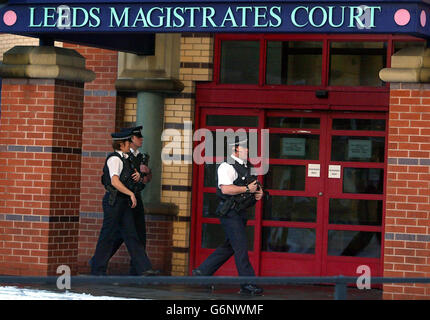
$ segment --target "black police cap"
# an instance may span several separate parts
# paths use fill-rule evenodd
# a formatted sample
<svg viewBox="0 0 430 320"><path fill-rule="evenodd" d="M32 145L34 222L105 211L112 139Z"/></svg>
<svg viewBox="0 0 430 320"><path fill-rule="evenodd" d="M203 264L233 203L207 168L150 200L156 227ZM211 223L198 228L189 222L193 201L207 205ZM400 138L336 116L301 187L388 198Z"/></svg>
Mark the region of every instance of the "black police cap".
<svg viewBox="0 0 430 320"><path fill-rule="evenodd" d="M142 137L141 131L143 127L141 126L136 126L138 127L126 128L121 129L121 131L130 131L132 136L133 135L136 136L140 138Z"/></svg>
<svg viewBox="0 0 430 320"><path fill-rule="evenodd" d="M247 147L247 143L248 141L246 137L243 137L235 136L235 142L233 143L228 144L231 146L240 146Z"/></svg>
<svg viewBox="0 0 430 320"><path fill-rule="evenodd" d="M122 131L115 133L111 133L111 136L113 140L125 140L129 139L132 135L132 134L131 130L122 130Z"/></svg>

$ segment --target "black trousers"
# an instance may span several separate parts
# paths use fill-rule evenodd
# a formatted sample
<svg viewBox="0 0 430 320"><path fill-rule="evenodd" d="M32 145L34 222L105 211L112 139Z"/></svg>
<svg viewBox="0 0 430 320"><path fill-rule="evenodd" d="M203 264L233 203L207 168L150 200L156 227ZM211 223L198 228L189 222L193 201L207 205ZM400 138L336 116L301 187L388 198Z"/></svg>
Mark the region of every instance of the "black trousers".
<svg viewBox="0 0 430 320"><path fill-rule="evenodd" d="M137 275L141 274L147 270L152 269L152 265L146 253L144 243L138 233L135 221L135 211L130 206L128 197L118 196L114 206L108 205L109 193L106 193L103 199L103 203L104 217L102 226L97 244L95 253L91 260L91 273L95 275L106 274L107 265L110 259L124 241L130 255ZM140 204L141 208L143 208L142 202L139 196Z"/></svg>
<svg viewBox="0 0 430 320"><path fill-rule="evenodd" d="M246 212L244 211L238 213L231 209L225 216L220 218L220 222L226 235L226 241L214 251L198 268L204 275L211 275L217 271L233 254L234 256L236 266L239 276L255 276L254 270L249 260L246 230Z"/></svg>
<svg viewBox="0 0 430 320"><path fill-rule="evenodd" d="M141 196L136 194L137 203L136 207L132 208L136 231L141 242L146 252L146 225L144 212L144 208ZM123 244L124 240L119 229L118 229L116 233L114 243L111 254L111 257L116 253L121 246ZM138 273L134 265L134 261L131 257L130 263L129 274L132 275L137 275Z"/></svg>

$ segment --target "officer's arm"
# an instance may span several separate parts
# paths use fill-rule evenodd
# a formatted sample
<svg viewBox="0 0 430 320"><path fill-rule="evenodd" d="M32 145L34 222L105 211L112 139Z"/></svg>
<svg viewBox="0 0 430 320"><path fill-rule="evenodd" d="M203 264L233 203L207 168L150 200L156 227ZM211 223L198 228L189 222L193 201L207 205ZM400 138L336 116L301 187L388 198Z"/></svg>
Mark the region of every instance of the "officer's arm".
<svg viewBox="0 0 430 320"><path fill-rule="evenodd" d="M235 195L239 194L244 193L247 191L247 187L245 186L238 186L233 184L231 185L220 185L221 192L224 194L229 195ZM255 181L248 185L248 187L251 193L255 193L256 191L257 186Z"/></svg>
<svg viewBox="0 0 430 320"><path fill-rule="evenodd" d="M221 185L220 188L222 193L228 195L235 195L243 193L247 192L246 191L246 187L244 186L238 186L231 184L233 185Z"/></svg>
<svg viewBox="0 0 430 320"><path fill-rule="evenodd" d="M115 175L111 177L111 184L119 191L127 195L131 196L132 192L120 181L119 176Z"/></svg>
<svg viewBox="0 0 430 320"><path fill-rule="evenodd" d="M120 181L119 176L115 175L113 175L111 179L111 184L119 191L129 196L130 196L132 203L132 207L133 209L136 205L136 199L134 193L124 186L124 184Z"/></svg>

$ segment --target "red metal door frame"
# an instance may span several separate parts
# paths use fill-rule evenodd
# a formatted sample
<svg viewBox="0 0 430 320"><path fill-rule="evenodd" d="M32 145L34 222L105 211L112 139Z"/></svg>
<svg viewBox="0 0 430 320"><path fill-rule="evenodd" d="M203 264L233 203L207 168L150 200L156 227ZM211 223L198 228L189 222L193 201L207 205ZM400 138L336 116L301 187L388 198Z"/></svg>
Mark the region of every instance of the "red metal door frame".
<svg viewBox="0 0 430 320"><path fill-rule="evenodd" d="M217 188L204 186L204 165L199 165L194 164L194 175L197 179L193 179L193 193L195 202L193 202L195 210L193 210L191 244L193 251L192 263L189 270L199 265L214 249L209 249L201 248L202 232L202 227L204 223L216 224L220 224L219 219L213 218L203 217L203 198L205 193L215 193ZM261 124L262 110L252 109L245 110L235 109L212 108L210 109L203 109L199 110L199 122L202 127L210 130L225 129L225 127L211 126L207 126L205 117L209 114L212 115L231 115L229 116L251 115L259 117L259 127ZM258 265L260 246L260 239L256 232L254 232L254 246L253 250L249 252L249 256L256 272L259 272L259 265ZM235 274L236 270L233 259L231 259L215 274ZM260 212L261 204L257 204L256 209L256 216L254 220L248 220L247 226L254 226L255 231L258 227L257 221L258 219L257 214ZM228 127L234 130L241 129L249 130L252 129L257 129L257 127ZM221 160L213 156L212 158L205 158L214 162Z"/></svg>
<svg viewBox="0 0 430 320"><path fill-rule="evenodd" d="M263 125L267 116L319 117L321 121L320 130L306 130L311 134L320 134L320 151L319 160L279 160L271 159L269 164L293 164L297 165L313 163L319 163L321 168L320 178L312 178L306 177L306 188L305 192L270 190L271 195L299 195L317 198L317 219L316 223L269 221L264 221L262 215L262 205L260 201L256 207L255 219L248 222L248 225L254 226L254 249L250 254L250 258L255 269L257 275L311 275L315 276L335 274L341 269L343 274L356 275L351 270L351 264L355 268L360 264L370 265L373 275L378 276L382 274L383 240L381 235L381 258L334 257L327 254L328 230L343 230L374 231L384 233L384 224L380 227L364 226L329 225L328 207L330 198L369 199L377 199L382 200L385 193L385 187L382 195L342 195L341 188L342 177L336 181L327 179L329 164L340 164L330 160L332 135L367 136L377 136L386 137L388 128L385 132L349 131L331 131L332 118L338 118L383 119L387 121L387 114L380 115L357 113L337 113L317 112L307 113L287 111L274 111L213 108L208 108L200 111L200 122L205 128L216 129L221 127L206 127L205 117L207 114L230 115L254 115L259 117L259 129L263 129ZM316 231L315 255L291 253L261 252L261 235L263 226L283 227L312 228ZM204 165L196 167L197 171L194 189L201 192L193 193L196 205L193 216L193 239L191 245L194 256L190 268L195 267L214 250L200 248L203 223L209 223L220 224L217 218L202 218L203 196L205 192L215 193L215 188L203 187ZM342 176L344 167L383 168L386 177L386 160L383 164L347 162L349 163L342 163ZM218 274L235 274L235 267L231 259ZM294 133L294 129L272 129L270 133ZM276 269L268 270L270 265L278 266L283 265L286 270ZM328 263L334 264L335 268L328 268Z"/></svg>
<svg viewBox="0 0 430 320"><path fill-rule="evenodd" d="M387 41L387 67L391 66L391 56L394 51L393 41L412 41L423 40L416 37L385 34L377 35L319 34L219 34L215 36L214 47L214 81L207 83L198 83L196 91L195 129L205 127L201 120L201 108L206 107L222 108L218 110L227 111L232 108L241 108L252 109L261 111L265 109L328 110L340 110L370 112L379 111L388 112L389 85L377 88L367 87L328 87L329 45L331 41ZM267 40L292 40L301 41L317 40L323 42L323 54L322 81L321 86L281 86L265 85L265 65ZM258 85L232 85L219 83L221 41L226 40L260 40L260 75ZM193 189L191 227L190 264L189 271L196 266L196 248L197 233L202 231L197 227L198 223L197 207L201 199L195 196L199 193L198 187L199 175L199 167L193 163ZM323 100L314 98L316 89L324 89L329 91L329 99ZM326 169L322 165L320 175L327 174ZM384 237L381 236L382 246L381 256L383 256L383 249ZM382 274L383 266L381 262L380 274ZM384 203L383 213L385 216L385 201ZM328 199L323 205L328 206ZM326 141L329 138L327 129ZM198 146L198 142L194 142L194 146ZM386 148L388 143L386 138ZM256 266L258 271L260 266ZM261 229L261 225L257 226Z"/></svg>
<svg viewBox="0 0 430 320"><path fill-rule="evenodd" d="M316 234L315 247L315 254L268 252L262 253L261 263L266 264L266 269L270 268L272 264L279 266L279 261L283 261L284 270L264 270L259 274L270 276L282 275L319 276L321 273L321 255L322 249L321 245L322 231L322 223L323 201L320 200L318 195L323 189L323 177L325 165L324 145L327 120L327 114L321 111L303 112L295 111L266 111L267 117L272 116L316 118L321 119L319 129L305 129L301 130L295 129L270 129L270 133L304 134L319 135L319 159L315 160L298 160L270 159L270 164L297 165L305 165L306 179L304 191L272 190L268 191L275 196L296 196L313 197L317 199L317 214L315 222L271 221L262 221L262 226L274 226L296 228L306 228L315 229ZM309 164L320 164L321 171L320 178L308 177L307 170ZM278 259L278 264L274 263Z"/></svg>
<svg viewBox="0 0 430 320"><path fill-rule="evenodd" d="M341 175L340 179L325 179L325 195L324 204L326 209L324 211L324 228L323 251L324 252L322 264L323 268L322 273L325 275L331 275L338 274L336 267L330 270L329 263L333 262L334 264L343 265L343 270L349 269L349 275L356 275L355 270L351 271L351 266L348 267L345 265L350 264L355 266L360 265L367 265L371 268L372 276L382 276L383 272L384 241L385 219L385 202L387 170L388 124L388 113L348 113L330 112L328 120L326 159L327 167L330 165L341 165ZM330 198L358 199L369 200L383 200L382 216L381 219L382 223L380 227L374 226L332 225L329 224L329 202ZM332 256L328 256L327 252L328 242L328 230L345 230L358 231L381 232L381 250L379 258L340 257ZM383 163L361 162L347 162L331 161L332 139L334 135L341 136L385 137L385 157ZM343 194L342 185L344 169L349 167L352 168L379 168L384 170L383 187L383 193L379 195L369 194ZM332 122L334 118L353 119L382 119L386 121L385 131L339 131L332 130Z"/></svg>

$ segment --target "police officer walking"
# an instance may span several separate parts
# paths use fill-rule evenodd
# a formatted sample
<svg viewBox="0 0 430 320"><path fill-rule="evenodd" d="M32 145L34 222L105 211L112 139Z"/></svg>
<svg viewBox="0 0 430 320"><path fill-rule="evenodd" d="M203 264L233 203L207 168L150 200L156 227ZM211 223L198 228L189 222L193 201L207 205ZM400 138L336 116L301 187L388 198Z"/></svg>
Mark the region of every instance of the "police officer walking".
<svg viewBox="0 0 430 320"><path fill-rule="evenodd" d="M112 144L114 151L107 156L103 170L102 183L104 184L107 191L104 196L102 204L104 213L103 225L102 226L94 255L91 260L91 274L96 275L105 275L108 262L111 256L118 229L126 246L138 275L152 275L152 265L145 251L145 247L136 230L133 209L137 207L138 201L133 190L135 184L141 180L141 174L133 169L133 165L129 159L127 154L130 150L130 139L132 135L131 130L111 134L113 140Z"/></svg>
<svg viewBox="0 0 430 320"><path fill-rule="evenodd" d="M143 141L143 137L141 133L142 126L131 128L121 130L123 131L131 131L130 144L130 151L127 153L129 161L131 162L132 170L139 173L140 179L133 184L132 189L137 201L136 207L132 209L136 230L140 240L143 244L144 248L146 248L146 227L143 202L142 201L141 192L145 187L146 183L150 182L152 178L151 172L147 165L149 156L141 153L138 149L142 146ZM121 246L124 241L119 229L116 234L111 254L111 258ZM129 272L132 276L137 274L133 259L130 259L130 268ZM151 269L146 271L145 275L158 275L160 271Z"/></svg>
<svg viewBox="0 0 430 320"><path fill-rule="evenodd" d="M249 183L251 164L247 162L248 156L247 139L241 141L236 137L231 158L233 164L223 162L219 167L217 171L218 182L217 187L217 196L220 202L216 211L220 217L220 221L226 236L226 241L213 252L198 268L193 270L192 274L195 276L206 276L214 274L233 254L239 276L255 276L254 270L249 260L246 231L246 227L247 219L245 210L262 198L263 192L259 187L256 180ZM263 294L263 289L253 284L242 284L240 294L257 295ZM240 196L244 201L236 202L232 200Z"/></svg>

